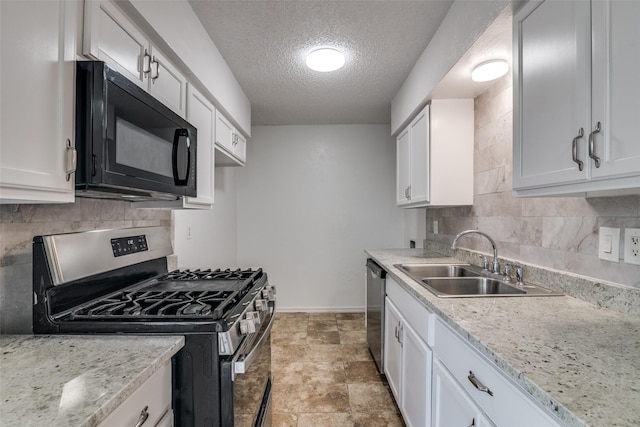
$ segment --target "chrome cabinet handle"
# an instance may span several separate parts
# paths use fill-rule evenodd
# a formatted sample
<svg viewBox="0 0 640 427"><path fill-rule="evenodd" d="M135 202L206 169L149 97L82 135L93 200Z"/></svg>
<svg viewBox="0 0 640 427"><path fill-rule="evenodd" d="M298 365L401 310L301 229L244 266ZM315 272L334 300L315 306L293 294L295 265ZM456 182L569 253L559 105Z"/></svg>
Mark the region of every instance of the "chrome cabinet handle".
<svg viewBox="0 0 640 427"><path fill-rule="evenodd" d="M67 164L71 166L66 169L66 182L70 181L71 175L76 172L77 166L77 150L72 145L70 139L67 139L66 142Z"/></svg>
<svg viewBox="0 0 640 427"><path fill-rule="evenodd" d="M140 427L146 422L149 417L148 408L148 406L145 406L141 412L137 422L134 427Z"/></svg>
<svg viewBox="0 0 640 427"><path fill-rule="evenodd" d="M159 76L159 63L155 57L153 57L153 59L151 63L151 78L152 82L156 82L155 81ZM154 73L155 70L155 75Z"/></svg>
<svg viewBox="0 0 640 427"><path fill-rule="evenodd" d="M583 137L584 135L584 129L580 127L578 134L574 139L573 137L572 146L572 158L574 162L578 164L579 171L582 171L584 166L583 162L577 158L577 141Z"/></svg>
<svg viewBox="0 0 640 427"><path fill-rule="evenodd" d="M473 384L475 388L482 392L485 392L491 396L493 396L493 392L487 387L482 384L475 376L475 374L471 371L469 371L468 380Z"/></svg>
<svg viewBox="0 0 640 427"><path fill-rule="evenodd" d="M589 138L589 157L593 159L595 163L596 168L600 168L600 159L599 157L595 155L594 144L594 135L601 132L601 122L597 122L596 128L590 133Z"/></svg>
<svg viewBox="0 0 640 427"><path fill-rule="evenodd" d="M142 71L144 76L145 76L150 73L151 69L151 56L148 52L146 48L142 60Z"/></svg>

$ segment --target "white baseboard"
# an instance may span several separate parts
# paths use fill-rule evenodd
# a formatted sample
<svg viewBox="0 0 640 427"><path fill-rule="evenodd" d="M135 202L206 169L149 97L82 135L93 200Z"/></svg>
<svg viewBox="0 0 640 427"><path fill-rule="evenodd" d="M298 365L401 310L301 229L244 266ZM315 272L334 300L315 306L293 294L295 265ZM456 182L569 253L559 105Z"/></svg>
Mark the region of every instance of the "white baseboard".
<svg viewBox="0 0 640 427"><path fill-rule="evenodd" d="M321 313L325 312L330 313L353 313L351 312L360 313L365 313L365 306L359 307L280 307L276 306L276 312L298 312L317 313Z"/></svg>

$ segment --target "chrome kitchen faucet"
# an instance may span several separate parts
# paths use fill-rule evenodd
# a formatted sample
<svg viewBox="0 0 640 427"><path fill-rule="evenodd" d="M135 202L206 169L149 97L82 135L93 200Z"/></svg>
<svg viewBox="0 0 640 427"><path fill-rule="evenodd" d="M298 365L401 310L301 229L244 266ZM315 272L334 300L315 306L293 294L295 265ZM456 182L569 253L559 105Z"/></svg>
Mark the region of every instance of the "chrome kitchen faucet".
<svg viewBox="0 0 640 427"><path fill-rule="evenodd" d="M474 233L479 234L487 238L490 242L492 246L493 250L493 254L492 273L500 274L500 269L498 261L498 257L497 248L495 241L487 234L478 230L466 230L457 234L454 239L452 244L451 249L456 249L456 245L459 238L467 234Z"/></svg>

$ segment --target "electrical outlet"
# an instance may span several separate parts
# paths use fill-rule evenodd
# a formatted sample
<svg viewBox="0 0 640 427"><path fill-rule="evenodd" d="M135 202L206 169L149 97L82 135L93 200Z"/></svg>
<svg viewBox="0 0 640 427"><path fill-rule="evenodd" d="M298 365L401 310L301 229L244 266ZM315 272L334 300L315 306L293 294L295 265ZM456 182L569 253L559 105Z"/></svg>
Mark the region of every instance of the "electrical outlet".
<svg viewBox="0 0 640 427"><path fill-rule="evenodd" d="M186 239L189 240L192 238L192 233L191 226L189 223L187 226L186 235Z"/></svg>
<svg viewBox="0 0 640 427"><path fill-rule="evenodd" d="M640 265L640 228L625 228L624 243L624 262L629 264L633 264Z"/></svg>
<svg viewBox="0 0 640 427"><path fill-rule="evenodd" d="M438 220L433 220L433 232L434 234L438 234L439 232L439 227Z"/></svg>

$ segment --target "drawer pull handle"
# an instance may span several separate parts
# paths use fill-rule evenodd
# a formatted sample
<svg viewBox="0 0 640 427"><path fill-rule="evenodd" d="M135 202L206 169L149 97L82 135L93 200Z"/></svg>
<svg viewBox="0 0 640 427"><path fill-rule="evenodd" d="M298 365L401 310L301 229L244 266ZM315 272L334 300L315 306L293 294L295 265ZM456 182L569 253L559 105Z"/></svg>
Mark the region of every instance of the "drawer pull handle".
<svg viewBox="0 0 640 427"><path fill-rule="evenodd" d="M474 373L471 371L469 371L468 380L473 384L475 388L482 392L485 392L491 396L493 396L493 392L487 387L482 384L476 377Z"/></svg>
<svg viewBox="0 0 640 427"><path fill-rule="evenodd" d="M146 422L149 417L148 406L145 406L141 412L137 422L134 427L140 427Z"/></svg>

